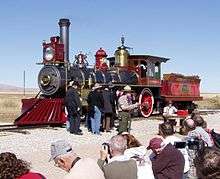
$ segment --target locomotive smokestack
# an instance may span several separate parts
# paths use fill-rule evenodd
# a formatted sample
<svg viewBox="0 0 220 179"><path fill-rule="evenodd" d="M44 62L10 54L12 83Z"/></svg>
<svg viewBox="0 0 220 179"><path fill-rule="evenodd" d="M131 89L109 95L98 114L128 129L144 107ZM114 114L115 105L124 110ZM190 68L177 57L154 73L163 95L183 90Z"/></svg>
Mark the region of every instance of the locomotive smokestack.
<svg viewBox="0 0 220 179"><path fill-rule="evenodd" d="M58 25L59 23L60 29L60 37L61 43L65 44L64 45L64 60L65 62L69 62L69 29L70 23L69 19L60 19Z"/></svg>

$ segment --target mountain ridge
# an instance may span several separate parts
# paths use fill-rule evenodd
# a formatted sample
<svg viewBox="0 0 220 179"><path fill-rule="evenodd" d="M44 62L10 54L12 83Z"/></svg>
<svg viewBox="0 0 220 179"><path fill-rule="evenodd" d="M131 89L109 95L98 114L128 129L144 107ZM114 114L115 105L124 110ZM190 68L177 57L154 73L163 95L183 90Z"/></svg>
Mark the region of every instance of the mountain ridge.
<svg viewBox="0 0 220 179"><path fill-rule="evenodd" d="M23 91L23 87L20 87L12 85L0 83L0 91L3 92L4 91L5 92L10 91L14 91L19 92ZM25 88L25 91L36 91L39 89L37 88Z"/></svg>

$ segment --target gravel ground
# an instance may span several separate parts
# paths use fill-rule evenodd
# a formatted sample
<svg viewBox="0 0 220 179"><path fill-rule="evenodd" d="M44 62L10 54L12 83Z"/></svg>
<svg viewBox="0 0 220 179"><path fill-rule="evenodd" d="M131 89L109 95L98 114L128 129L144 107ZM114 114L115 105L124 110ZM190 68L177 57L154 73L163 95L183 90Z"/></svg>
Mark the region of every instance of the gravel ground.
<svg viewBox="0 0 220 179"><path fill-rule="evenodd" d="M50 143L60 139L64 139L68 141L73 145L73 149L82 157L90 157L95 159L99 159L99 150L102 143L108 141L112 136L117 134L114 130L112 133L104 133L100 136L94 135L88 132L86 128L82 126L81 128L84 134L83 136L78 136L67 133L65 128L46 128L25 130L26 134L14 132L0 132L0 153L8 151L17 154L18 157L31 162L31 164L33 171L37 171L43 174L50 179L58 179L62 178L65 174L65 172L58 168L54 166L53 162L48 162L50 155ZM148 142L153 136L157 135L158 129L158 124L163 121L157 120L152 120L146 120L132 121L132 128L131 133L138 138L143 145L147 146ZM218 132L220 133L220 114L216 113L203 116L207 122L210 129L214 128Z"/></svg>

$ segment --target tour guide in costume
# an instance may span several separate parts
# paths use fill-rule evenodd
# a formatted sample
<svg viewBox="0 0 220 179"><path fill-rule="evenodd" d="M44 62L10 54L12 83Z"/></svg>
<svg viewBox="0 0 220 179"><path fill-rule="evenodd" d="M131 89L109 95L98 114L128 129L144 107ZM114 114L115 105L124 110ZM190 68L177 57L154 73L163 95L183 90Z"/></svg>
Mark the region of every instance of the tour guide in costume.
<svg viewBox="0 0 220 179"><path fill-rule="evenodd" d="M139 105L139 103L137 103L133 104L132 101L131 91L132 91L130 86L128 85L126 86L125 86L123 90L123 94L118 100L118 108L119 115L118 113L119 121L119 126L118 130L119 134L123 132L130 132L131 122L131 118L130 114L131 110L132 110L138 107Z"/></svg>

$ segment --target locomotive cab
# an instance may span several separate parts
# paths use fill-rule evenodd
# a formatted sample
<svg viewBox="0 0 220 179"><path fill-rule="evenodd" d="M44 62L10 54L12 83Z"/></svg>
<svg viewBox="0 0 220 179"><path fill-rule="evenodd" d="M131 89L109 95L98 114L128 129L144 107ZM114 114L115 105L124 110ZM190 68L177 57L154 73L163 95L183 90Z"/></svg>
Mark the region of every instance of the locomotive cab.
<svg viewBox="0 0 220 179"><path fill-rule="evenodd" d="M170 59L161 57L146 55L131 55L128 51L129 47L124 46L124 38L121 38L122 45L115 50L115 56L108 58L110 65L110 69L115 69L116 73L119 77L119 81L111 81L116 86L121 86L129 84L137 95L140 105L141 103L140 109L141 115L145 117L149 117L154 109L159 110L159 103L161 99L160 95L161 81L161 63L165 63L165 62Z"/></svg>

